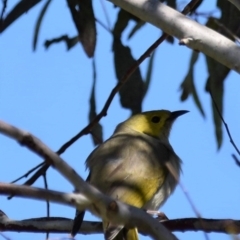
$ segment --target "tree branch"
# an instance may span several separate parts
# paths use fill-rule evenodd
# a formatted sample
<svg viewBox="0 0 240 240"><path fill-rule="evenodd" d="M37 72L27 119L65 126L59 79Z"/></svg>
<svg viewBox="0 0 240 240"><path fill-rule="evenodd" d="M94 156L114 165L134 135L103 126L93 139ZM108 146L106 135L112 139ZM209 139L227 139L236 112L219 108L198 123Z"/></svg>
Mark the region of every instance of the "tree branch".
<svg viewBox="0 0 240 240"><path fill-rule="evenodd" d="M72 226L72 220L67 218L56 217L42 218L34 218L17 221L9 218L0 210L0 227L1 231L26 232L36 232L43 233L47 232L56 233L70 233ZM183 218L181 219L176 219L168 220L161 223L171 231L185 232L188 231L199 231L220 233L231 234L240 234L240 220L226 219L211 219L201 218L203 219L195 218ZM79 232L81 234L94 234L103 233L102 222L90 221L84 221ZM146 232L140 231L141 234L146 235Z"/></svg>
<svg viewBox="0 0 240 240"><path fill-rule="evenodd" d="M44 188L38 188L24 185L20 185L0 182L0 195L6 195L13 194L19 197L28 198L45 201L47 200L53 202L62 204L67 205L73 207L76 202L84 208L90 204L89 200L83 195L78 193L79 194L73 193L65 193L57 191L42 189Z"/></svg>
<svg viewBox="0 0 240 240"><path fill-rule="evenodd" d="M114 4L136 16L144 21L148 22L163 30L164 32L177 38L180 40L180 45L185 45L194 50L200 51L224 65L240 73L240 47L230 40L224 36L209 28L200 24L193 20L186 17L180 13L173 9L163 4L157 0L109 0Z"/></svg>

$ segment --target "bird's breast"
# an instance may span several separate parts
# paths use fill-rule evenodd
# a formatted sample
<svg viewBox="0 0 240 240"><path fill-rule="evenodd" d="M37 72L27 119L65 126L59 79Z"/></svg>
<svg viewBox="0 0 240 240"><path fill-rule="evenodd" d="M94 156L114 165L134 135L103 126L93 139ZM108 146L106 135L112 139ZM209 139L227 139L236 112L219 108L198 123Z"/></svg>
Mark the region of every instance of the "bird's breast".
<svg viewBox="0 0 240 240"><path fill-rule="evenodd" d="M172 169L173 173L172 174L169 170L166 176L165 180L153 196L152 199L145 204L144 209L154 210L158 210L160 206L164 204L164 203L167 199L173 192L175 190L176 186L177 185L181 170L181 161L178 157L177 155L173 154L170 158L168 162L168 165L170 165Z"/></svg>

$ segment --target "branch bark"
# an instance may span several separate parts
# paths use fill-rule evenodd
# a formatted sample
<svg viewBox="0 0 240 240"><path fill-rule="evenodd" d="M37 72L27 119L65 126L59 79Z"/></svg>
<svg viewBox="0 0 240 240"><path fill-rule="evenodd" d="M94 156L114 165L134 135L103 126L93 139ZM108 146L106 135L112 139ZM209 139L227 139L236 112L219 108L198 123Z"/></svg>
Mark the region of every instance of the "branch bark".
<svg viewBox="0 0 240 240"><path fill-rule="evenodd" d="M47 232L56 233L70 233L72 226L72 220L67 218L56 217L44 218L35 218L22 220L16 221L18 220L9 219L5 213L0 210L0 227L1 231L26 232L36 232L43 233ZM180 219L176 219L168 220L161 223L171 231L177 231L181 232L190 231L199 231L220 233L231 234L240 234L240 220L226 219L211 219L201 218L203 219L195 218L184 218ZM81 234L94 234L103 233L102 222L90 221L84 221L79 232ZM147 233L140 230L140 234L146 235Z"/></svg>
<svg viewBox="0 0 240 240"><path fill-rule="evenodd" d="M165 32L179 39L180 41L180 45L185 45L190 48L194 50L199 51L211 57L222 64L240 73L240 47L230 40L224 36L209 28L200 24L193 20L186 17L182 14L160 2L157 0L109 0L109 1L136 16L144 21L148 22L161 29Z"/></svg>

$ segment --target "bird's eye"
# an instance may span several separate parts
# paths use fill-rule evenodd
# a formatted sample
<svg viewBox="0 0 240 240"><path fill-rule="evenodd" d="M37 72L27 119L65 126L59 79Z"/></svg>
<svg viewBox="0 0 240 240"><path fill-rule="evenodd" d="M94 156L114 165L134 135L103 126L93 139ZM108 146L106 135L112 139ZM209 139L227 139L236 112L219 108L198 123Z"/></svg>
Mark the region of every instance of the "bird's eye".
<svg viewBox="0 0 240 240"><path fill-rule="evenodd" d="M154 123L159 123L160 119L161 118L157 116L153 116L155 117L152 117L151 121Z"/></svg>

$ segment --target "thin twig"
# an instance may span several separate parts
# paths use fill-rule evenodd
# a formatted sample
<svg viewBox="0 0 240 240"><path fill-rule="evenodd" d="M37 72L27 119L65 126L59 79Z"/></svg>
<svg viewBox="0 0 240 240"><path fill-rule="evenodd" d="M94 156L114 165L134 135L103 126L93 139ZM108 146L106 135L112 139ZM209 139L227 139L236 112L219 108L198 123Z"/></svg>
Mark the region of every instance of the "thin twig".
<svg viewBox="0 0 240 240"><path fill-rule="evenodd" d="M47 217L48 219L50 216L50 203L48 199L46 201ZM44 186L47 191L48 187L47 179L46 174L47 174L46 172L43 174ZM49 239L49 233L51 232L47 231L46 234L46 239Z"/></svg>
<svg viewBox="0 0 240 240"><path fill-rule="evenodd" d="M43 175L44 185L44 187L47 191L48 187L48 186L46 174L45 172ZM47 217L50 217L50 204L48 200L46 200L46 203L47 207L46 205L47 209Z"/></svg>
<svg viewBox="0 0 240 240"><path fill-rule="evenodd" d="M42 164L41 162L41 166L33 176L24 183L24 185L29 185L29 186L33 184L36 180L46 172L49 167L49 165L47 165L44 161ZM8 197L9 200L13 197L15 196L13 195L12 195ZM38 165L39 167L40 165L40 164Z"/></svg>
<svg viewBox="0 0 240 240"><path fill-rule="evenodd" d="M237 166L240 167L240 160L234 155L236 154L232 154L233 159L234 159Z"/></svg>
<svg viewBox="0 0 240 240"><path fill-rule="evenodd" d="M102 21L96 18L95 17L95 21L107 31L107 32L112 34L112 33L111 29L106 26Z"/></svg>
<svg viewBox="0 0 240 240"><path fill-rule="evenodd" d="M10 240L12 239L8 237L4 234L0 232L0 234L2 237L3 238L6 240Z"/></svg>
<svg viewBox="0 0 240 240"><path fill-rule="evenodd" d="M105 0L103 3L103 0L100 1L104 14L104 15L106 19L108 26L109 31L111 29L111 25L109 15L106 9L105 2Z"/></svg>
<svg viewBox="0 0 240 240"><path fill-rule="evenodd" d="M204 228L204 223L202 221L202 217L200 213L197 209L193 202L193 201L188 193L185 188L183 184L179 179L179 177L177 173L174 168L170 162L166 162L165 165L169 171L170 173L175 179L178 183L184 194L192 209L195 214L198 218L202 226L200 226ZM204 232L204 235L207 240L209 240L209 238L206 232Z"/></svg>
<svg viewBox="0 0 240 240"><path fill-rule="evenodd" d="M44 165L44 162L43 162L41 163L28 171L28 172L16 179L11 182L12 183L14 183L22 179L23 178L29 177L27 176L30 174L40 167Z"/></svg>
<svg viewBox="0 0 240 240"><path fill-rule="evenodd" d="M0 25L3 21L4 13L5 13L7 6L7 0L2 0L3 4L3 5L0 18Z"/></svg>
<svg viewBox="0 0 240 240"><path fill-rule="evenodd" d="M220 111L214 98L212 94L211 90L209 90L209 93L214 104L216 110L221 120L224 125L230 140L230 142L233 146L239 155L240 155L240 152L234 141L232 137L229 129L227 124L224 119Z"/></svg>

